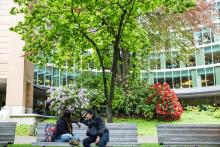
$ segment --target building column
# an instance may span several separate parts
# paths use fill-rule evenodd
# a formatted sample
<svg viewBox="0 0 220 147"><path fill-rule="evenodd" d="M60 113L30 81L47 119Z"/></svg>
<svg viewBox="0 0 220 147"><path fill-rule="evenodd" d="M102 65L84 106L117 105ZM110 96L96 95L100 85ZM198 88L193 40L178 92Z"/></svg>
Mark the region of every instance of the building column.
<svg viewBox="0 0 220 147"><path fill-rule="evenodd" d="M219 77L220 73L220 67L215 67L215 73L216 85L220 85L220 75Z"/></svg>
<svg viewBox="0 0 220 147"><path fill-rule="evenodd" d="M165 69L166 67L166 58L164 53L160 53L160 61L161 69Z"/></svg>
<svg viewBox="0 0 220 147"><path fill-rule="evenodd" d="M34 87L33 83L34 79L34 68L33 64L28 61L25 61L25 74L26 72L25 76L26 86L25 90L26 88L25 95L25 102L26 112L28 113L32 113L33 105L33 97Z"/></svg>
<svg viewBox="0 0 220 147"><path fill-rule="evenodd" d="M5 110L10 111L10 115L15 115L24 114L27 108L28 112L31 112L32 107L33 103L33 76L34 78L33 64L27 61L25 61L25 58L21 56L24 55L23 49L24 43L21 39L21 37L16 33L9 30L7 32L9 36L8 47L8 59L9 57L8 64L7 79L6 100L6 104L4 108ZM7 24L9 28L16 25L19 20L20 22L23 18L23 16L21 15L14 16L9 14L11 7L15 6L13 0L2 0L9 6L7 7L8 11L7 18L8 16L8 18L5 23Z"/></svg>
<svg viewBox="0 0 220 147"><path fill-rule="evenodd" d="M149 82L150 84L154 84L154 73L150 72L149 73Z"/></svg>
<svg viewBox="0 0 220 147"><path fill-rule="evenodd" d="M198 74L196 70L191 70L192 80L192 86L195 87L201 87L201 76L199 75Z"/></svg>
<svg viewBox="0 0 220 147"><path fill-rule="evenodd" d="M204 53L204 49L199 49L195 52L197 53L195 55L196 63L198 66L205 65L205 58Z"/></svg>

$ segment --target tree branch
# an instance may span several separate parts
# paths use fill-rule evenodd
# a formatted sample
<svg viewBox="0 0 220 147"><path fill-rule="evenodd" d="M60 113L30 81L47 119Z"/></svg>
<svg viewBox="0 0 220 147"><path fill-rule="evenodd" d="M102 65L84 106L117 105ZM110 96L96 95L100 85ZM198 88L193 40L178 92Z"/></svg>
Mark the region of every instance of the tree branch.
<svg viewBox="0 0 220 147"><path fill-rule="evenodd" d="M105 18L102 18L102 21L105 26L106 24L106 26L108 30L113 36L114 38L116 34L116 33L114 29L115 28L112 28L109 24L108 26L107 22Z"/></svg>
<svg viewBox="0 0 220 147"><path fill-rule="evenodd" d="M129 19L130 16L132 12L132 11L134 9L135 0L130 0L129 4L131 4L132 2L133 1L133 3L131 9L129 11L127 15L127 17L122 28L122 33L124 31L124 29ZM119 37L121 38L122 36ZM122 35L122 34L121 35Z"/></svg>
<svg viewBox="0 0 220 147"><path fill-rule="evenodd" d="M103 58L100 52L100 50L98 46L95 41L91 38L82 30L80 30L81 34L93 45L96 51L101 65L103 78L104 88L104 93L106 98L108 98L108 91L107 82L107 78L106 74L105 69Z"/></svg>

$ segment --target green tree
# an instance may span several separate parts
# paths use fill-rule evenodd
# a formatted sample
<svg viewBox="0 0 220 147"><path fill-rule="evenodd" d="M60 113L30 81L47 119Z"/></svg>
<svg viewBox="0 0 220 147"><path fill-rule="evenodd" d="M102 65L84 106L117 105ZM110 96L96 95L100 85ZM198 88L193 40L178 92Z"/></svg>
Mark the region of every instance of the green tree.
<svg viewBox="0 0 220 147"><path fill-rule="evenodd" d="M146 14L154 13L163 8L163 14L176 14L181 13L194 5L194 0L14 0L18 5L18 7L11 10L12 14L23 13L25 18L22 22L19 22L17 26L12 29L20 34L25 42L24 51L27 58L34 63L41 64L51 63L62 68L65 65L70 68L81 69L87 68L87 63L92 61L95 66L102 71L103 86L105 98L107 102L108 114L107 118L108 122L112 122L112 99L113 101L116 82L118 65L122 62L127 62L127 60L121 61L119 62L120 53L132 54L130 61L132 65L132 68L125 67L127 71L134 71L139 66L139 62L136 57L141 54L148 53L150 49L148 32L139 21ZM88 50L94 51L93 55L89 56L86 54ZM106 72L110 72L111 77L108 83ZM124 76L130 73L126 72Z"/></svg>

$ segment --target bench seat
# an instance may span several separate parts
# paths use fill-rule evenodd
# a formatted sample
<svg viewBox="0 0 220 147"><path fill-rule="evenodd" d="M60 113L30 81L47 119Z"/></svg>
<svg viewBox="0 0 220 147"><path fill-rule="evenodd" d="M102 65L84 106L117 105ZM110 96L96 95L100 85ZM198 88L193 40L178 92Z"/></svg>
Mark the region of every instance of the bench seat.
<svg viewBox="0 0 220 147"><path fill-rule="evenodd" d="M162 124L157 126L158 143L161 145L168 146L177 146L177 145L181 146L185 145L192 146L209 146L207 147L216 146L220 146L220 124Z"/></svg>
<svg viewBox="0 0 220 147"><path fill-rule="evenodd" d="M15 140L16 123L17 122L0 122L0 146L7 146L9 144L13 144Z"/></svg>
<svg viewBox="0 0 220 147"><path fill-rule="evenodd" d="M109 123L107 124L106 124L109 130L110 140L107 146L138 146L137 139L137 128L135 124L131 124L113 123ZM45 134L45 128L46 124L44 123L40 124L38 124L37 129L37 142L32 143L32 146L72 146L68 144L70 143L58 142L43 142ZM73 124L73 132L74 134L78 134L80 136L81 144L82 146L82 140L86 138L87 136L86 137L87 126L83 125L82 125L80 129L76 124Z"/></svg>

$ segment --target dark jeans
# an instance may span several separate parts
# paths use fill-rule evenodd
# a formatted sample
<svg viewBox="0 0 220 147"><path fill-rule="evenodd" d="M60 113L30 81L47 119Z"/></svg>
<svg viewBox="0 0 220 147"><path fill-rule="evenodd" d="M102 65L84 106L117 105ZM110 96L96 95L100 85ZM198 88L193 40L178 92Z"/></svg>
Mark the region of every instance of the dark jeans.
<svg viewBox="0 0 220 147"><path fill-rule="evenodd" d="M100 147L106 147L106 146L109 141L109 132L108 131L106 132L101 136L100 137L100 141L98 145ZM83 146L86 147L90 147L90 144L94 142L95 142L97 137L89 137L83 140Z"/></svg>

